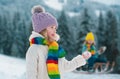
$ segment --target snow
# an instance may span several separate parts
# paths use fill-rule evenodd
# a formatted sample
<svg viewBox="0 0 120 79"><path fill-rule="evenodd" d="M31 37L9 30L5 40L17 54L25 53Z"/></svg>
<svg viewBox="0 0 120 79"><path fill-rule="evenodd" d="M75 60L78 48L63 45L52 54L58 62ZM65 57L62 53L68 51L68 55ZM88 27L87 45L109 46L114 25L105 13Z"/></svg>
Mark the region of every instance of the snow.
<svg viewBox="0 0 120 79"><path fill-rule="evenodd" d="M0 54L0 79L25 79L25 70L26 72L25 65L25 59L21 59L7 56L3 55ZM63 75L63 79L102 79L100 78L105 79L119 79L120 77L120 75L116 74L83 74L71 72L70 73L66 73Z"/></svg>
<svg viewBox="0 0 120 79"><path fill-rule="evenodd" d="M63 9L63 5L67 5L67 0L64 0L64 2L63 3L59 2L59 0L44 0L45 3L48 6L54 9L53 9L61 11ZM95 1L96 2L102 3L107 5L115 5L116 4L116 5L120 5L120 0L91 0L91 1ZM77 3L76 5L80 5L80 3ZM86 0L87 1L87 0ZM89 0L88 0L89 1Z"/></svg>
<svg viewBox="0 0 120 79"><path fill-rule="evenodd" d="M0 79L17 79L21 78L21 77L25 72L25 60L11 57L6 56L2 55L0 55Z"/></svg>
<svg viewBox="0 0 120 79"><path fill-rule="evenodd" d="M68 12L67 14L71 17L77 16L81 14L80 13L72 12Z"/></svg>
<svg viewBox="0 0 120 79"><path fill-rule="evenodd" d="M120 77L120 75L116 74L87 74L73 73L68 73L64 75L64 79L119 79Z"/></svg>
<svg viewBox="0 0 120 79"><path fill-rule="evenodd" d="M105 11L103 10L99 11L101 10L95 10L95 14L96 14L98 18L100 14L101 11L103 15L104 13L105 15Z"/></svg>
<svg viewBox="0 0 120 79"><path fill-rule="evenodd" d="M57 10L61 11L63 6L63 4L59 2L57 1L59 0L45 0L45 2L44 0L45 4L54 9ZM65 1L65 3L66 3L66 2Z"/></svg>

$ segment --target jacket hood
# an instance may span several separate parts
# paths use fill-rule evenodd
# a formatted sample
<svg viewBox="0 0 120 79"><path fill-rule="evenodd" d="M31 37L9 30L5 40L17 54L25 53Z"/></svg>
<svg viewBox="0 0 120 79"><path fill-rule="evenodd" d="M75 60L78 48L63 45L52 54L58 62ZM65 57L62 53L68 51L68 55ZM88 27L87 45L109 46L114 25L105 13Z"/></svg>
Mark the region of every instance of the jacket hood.
<svg viewBox="0 0 120 79"><path fill-rule="evenodd" d="M43 37L43 38L45 37L40 34L34 31L32 31L32 33L29 38L29 42L32 38L39 37Z"/></svg>

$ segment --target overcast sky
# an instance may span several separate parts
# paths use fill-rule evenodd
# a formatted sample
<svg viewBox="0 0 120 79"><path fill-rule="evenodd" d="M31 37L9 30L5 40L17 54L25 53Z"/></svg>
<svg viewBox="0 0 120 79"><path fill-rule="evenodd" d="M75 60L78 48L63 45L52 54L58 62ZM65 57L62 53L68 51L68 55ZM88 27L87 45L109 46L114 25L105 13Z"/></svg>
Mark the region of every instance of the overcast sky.
<svg viewBox="0 0 120 79"><path fill-rule="evenodd" d="M120 0L93 0L91 1L95 1L109 5L114 4L120 5Z"/></svg>

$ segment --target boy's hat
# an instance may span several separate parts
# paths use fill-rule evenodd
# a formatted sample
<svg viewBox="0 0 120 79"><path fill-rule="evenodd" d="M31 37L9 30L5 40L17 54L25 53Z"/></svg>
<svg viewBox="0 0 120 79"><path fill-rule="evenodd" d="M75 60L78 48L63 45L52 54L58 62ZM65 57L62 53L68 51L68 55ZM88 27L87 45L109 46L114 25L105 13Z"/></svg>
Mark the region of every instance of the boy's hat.
<svg viewBox="0 0 120 79"><path fill-rule="evenodd" d="M86 37L85 39L86 41L90 40L94 41L94 36L92 32L89 32Z"/></svg>
<svg viewBox="0 0 120 79"><path fill-rule="evenodd" d="M39 33L40 32L50 26L54 26L58 27L58 24L56 18L49 13L45 12L45 10L42 6L38 5L36 7L35 5L32 9L32 19L33 29L34 31Z"/></svg>

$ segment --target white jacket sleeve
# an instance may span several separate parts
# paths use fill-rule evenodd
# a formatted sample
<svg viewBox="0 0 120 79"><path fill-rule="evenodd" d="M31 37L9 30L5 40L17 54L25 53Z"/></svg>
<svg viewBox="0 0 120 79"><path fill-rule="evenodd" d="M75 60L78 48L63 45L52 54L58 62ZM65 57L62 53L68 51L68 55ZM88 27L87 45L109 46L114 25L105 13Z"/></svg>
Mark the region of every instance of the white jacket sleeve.
<svg viewBox="0 0 120 79"><path fill-rule="evenodd" d="M27 72L26 70L26 76L27 78L25 79L37 79L37 65L38 59L37 52L33 51L35 49L31 49L27 51L26 58L26 68Z"/></svg>
<svg viewBox="0 0 120 79"><path fill-rule="evenodd" d="M78 67L82 66L86 64L86 60L82 57L84 56L79 55L77 56L70 61L66 60L64 56L64 58L60 58L59 61L59 69L60 73L69 72L74 70Z"/></svg>

